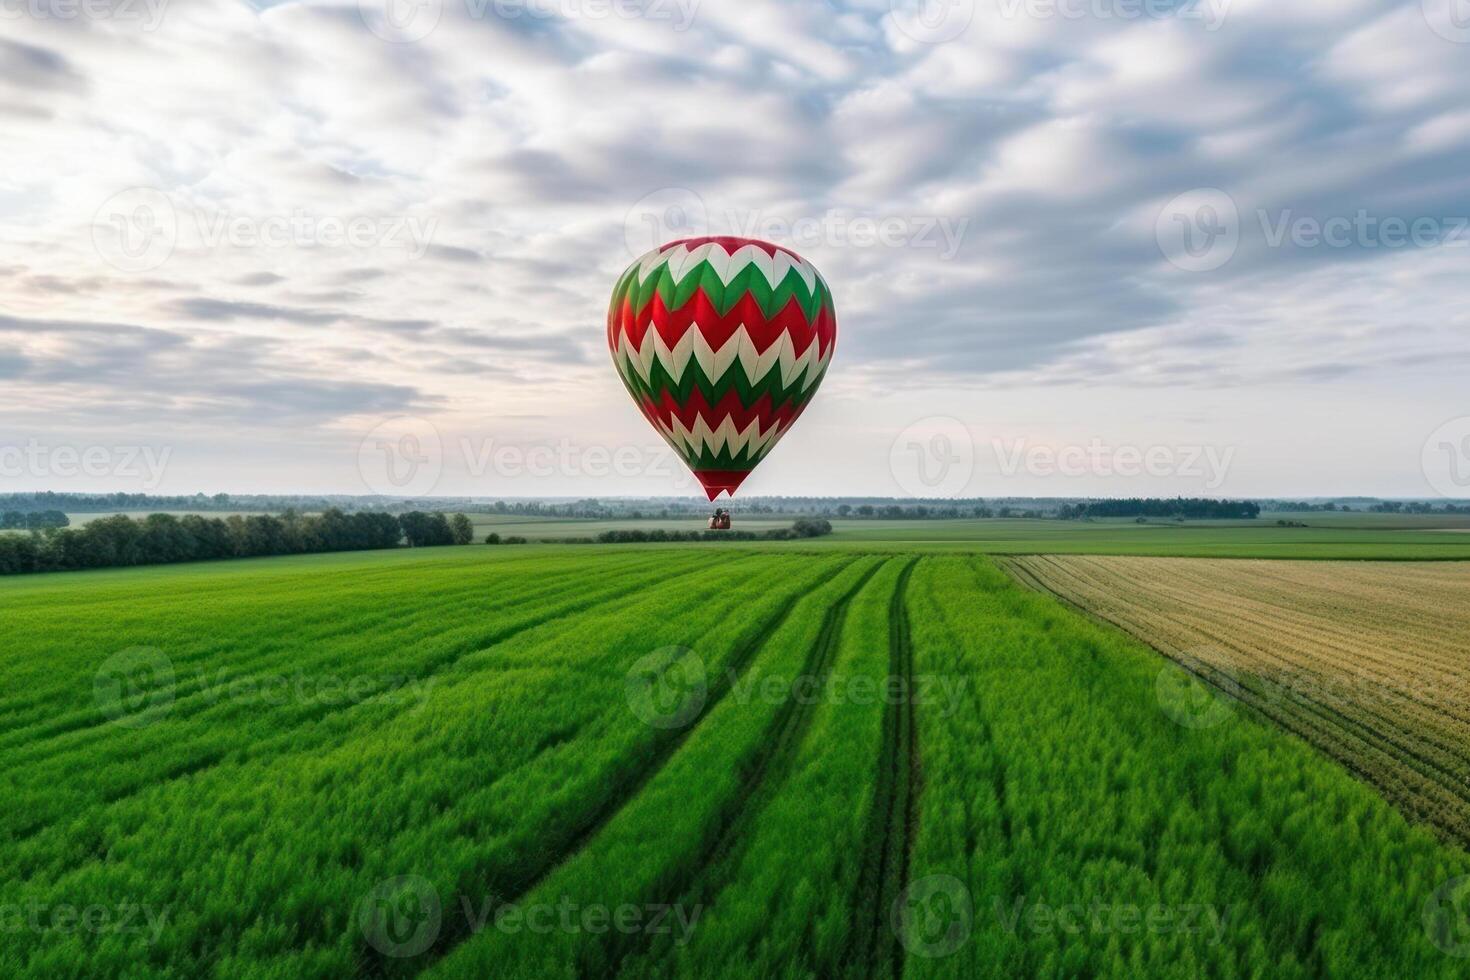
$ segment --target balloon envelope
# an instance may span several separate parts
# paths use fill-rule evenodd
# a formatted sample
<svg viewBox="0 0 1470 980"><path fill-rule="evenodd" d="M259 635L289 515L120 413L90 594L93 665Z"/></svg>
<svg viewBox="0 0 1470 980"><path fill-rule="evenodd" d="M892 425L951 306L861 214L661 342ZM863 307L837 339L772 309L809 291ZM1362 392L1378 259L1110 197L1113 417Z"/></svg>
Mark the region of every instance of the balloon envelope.
<svg viewBox="0 0 1470 980"><path fill-rule="evenodd" d="M825 374L835 347L837 325L830 289L815 268L791 250L752 238L719 237L686 239L666 244L635 261L617 281L609 311L607 337L615 366L640 410L693 472L712 501L722 491L733 495L750 472L767 456L806 408Z"/></svg>

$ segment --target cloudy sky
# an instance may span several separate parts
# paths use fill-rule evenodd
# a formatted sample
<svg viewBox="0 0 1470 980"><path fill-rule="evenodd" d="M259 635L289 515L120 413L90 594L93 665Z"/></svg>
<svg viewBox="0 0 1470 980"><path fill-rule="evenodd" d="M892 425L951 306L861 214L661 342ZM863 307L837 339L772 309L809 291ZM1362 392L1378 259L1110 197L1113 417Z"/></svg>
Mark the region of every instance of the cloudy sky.
<svg viewBox="0 0 1470 980"><path fill-rule="evenodd" d="M1470 0L381 0L271 3L236 0L0 0L0 383L0 489L584 495L693 492L619 385L602 342L606 300L621 268L659 241L701 232L754 235L794 247L823 270L837 297L842 336L818 402L746 486L745 493L1039 495L1166 493L1423 495L1470 487Z"/></svg>

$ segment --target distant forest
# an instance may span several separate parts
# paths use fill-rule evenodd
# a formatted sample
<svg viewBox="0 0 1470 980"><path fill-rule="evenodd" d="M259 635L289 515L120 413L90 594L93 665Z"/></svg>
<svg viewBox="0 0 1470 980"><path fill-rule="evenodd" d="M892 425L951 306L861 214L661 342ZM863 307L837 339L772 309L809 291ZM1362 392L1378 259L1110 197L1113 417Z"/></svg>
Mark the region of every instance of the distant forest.
<svg viewBox="0 0 1470 980"><path fill-rule="evenodd" d="M344 513L401 515L412 511L599 520L676 519L707 514L712 505L692 496L674 498L500 499L461 497L405 498L341 495L212 495L78 494L42 493L0 494L0 528L14 530L66 527L66 514L93 513L219 512L224 513L321 513L334 508ZM944 520L986 518L1067 519L1138 518L1251 519L1265 512L1470 513L1470 500L1450 503L1421 500L1390 501L1365 497L1306 500L1268 499L1245 501L1152 498L1112 499L1007 497L926 500L867 497L742 497L732 505L742 514L749 517L900 520Z"/></svg>
<svg viewBox="0 0 1470 980"><path fill-rule="evenodd" d="M0 530L38 530L67 527L70 523L68 516L60 510L37 510L29 511L7 510L0 514Z"/></svg>
<svg viewBox="0 0 1470 980"><path fill-rule="evenodd" d="M1118 500L1104 500L1065 506L1061 510L1060 517L1075 519L1098 518L1140 518L1191 519L1209 520L1214 519L1257 519L1262 508L1254 502L1205 499L1130 498Z"/></svg>
<svg viewBox="0 0 1470 980"><path fill-rule="evenodd" d="M1434 514L1438 513L1459 514L1470 514L1470 502L1448 502L1440 504L1423 500L1399 501L1387 501L1374 498L1353 498L1322 503L1273 500L1261 501L1263 511L1274 512L1371 513Z"/></svg>
<svg viewBox="0 0 1470 980"><path fill-rule="evenodd" d="M473 525L464 514L410 512L399 516L367 513L347 514L335 508L317 515L303 516L291 510L282 515L232 515L227 518L154 514L140 520L121 515L94 520L79 528L54 529L30 534L0 534L0 575L163 564L205 560L313 553L467 544L473 540Z"/></svg>

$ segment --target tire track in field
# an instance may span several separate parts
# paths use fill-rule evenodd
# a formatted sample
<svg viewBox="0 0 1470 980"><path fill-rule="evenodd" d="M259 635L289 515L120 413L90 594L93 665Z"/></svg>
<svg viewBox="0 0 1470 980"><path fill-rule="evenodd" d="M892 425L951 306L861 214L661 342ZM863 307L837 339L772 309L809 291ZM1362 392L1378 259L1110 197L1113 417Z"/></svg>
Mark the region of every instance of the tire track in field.
<svg viewBox="0 0 1470 980"><path fill-rule="evenodd" d="M541 852L544 857L514 880L498 883L496 898L505 905L517 903L581 850L650 782L731 690L735 681L743 678L770 636L782 626L805 593L799 589L759 626L749 631L731 654L726 669L710 680L705 705L691 724L665 733L649 754L646 764L633 777L626 779L563 840L552 842ZM415 973L423 973L473 936L475 926L461 905L446 910L440 934L433 947L414 961ZM357 973L364 978L390 975L392 964L369 947L363 947ZM836 576L858 559L854 557L833 568L830 576Z"/></svg>
<svg viewBox="0 0 1470 980"><path fill-rule="evenodd" d="M765 747L751 763L738 792L718 810L708 837L710 843L685 866L672 871L668 884L669 892L681 894L679 902L687 907L708 907L741 857L750 826L783 781L783 774L788 771L812 718L815 699L788 698L778 710L760 744ZM860 576L857 582L828 608L816 640L798 676L810 679L818 688L824 685L836 658L849 603L886 563L880 560ZM629 958L647 953L654 937L642 934L630 936L612 936L605 975L618 975ZM578 975L591 976L586 963L578 965Z"/></svg>
<svg viewBox="0 0 1470 980"><path fill-rule="evenodd" d="M912 560L899 574L889 606L889 676L902 682L902 698L890 701L885 711L883 741L878 766L874 806L864 840L862 863L851 915L855 926L846 954L848 977L902 977L903 957L899 937L889 929L888 915L907 881L910 855L916 825L919 764L915 711L914 658L905 602L908 581L919 559Z"/></svg>

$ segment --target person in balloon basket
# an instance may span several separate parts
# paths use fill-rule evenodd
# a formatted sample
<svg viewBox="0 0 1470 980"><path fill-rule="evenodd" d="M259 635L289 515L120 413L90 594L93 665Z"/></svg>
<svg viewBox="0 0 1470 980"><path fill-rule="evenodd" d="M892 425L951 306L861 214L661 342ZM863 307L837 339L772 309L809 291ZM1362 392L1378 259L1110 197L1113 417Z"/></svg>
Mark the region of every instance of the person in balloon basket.
<svg viewBox="0 0 1470 980"><path fill-rule="evenodd" d="M708 524L709 530L727 530L731 528L731 518L729 512L721 508L717 508L714 513L710 518Z"/></svg>

